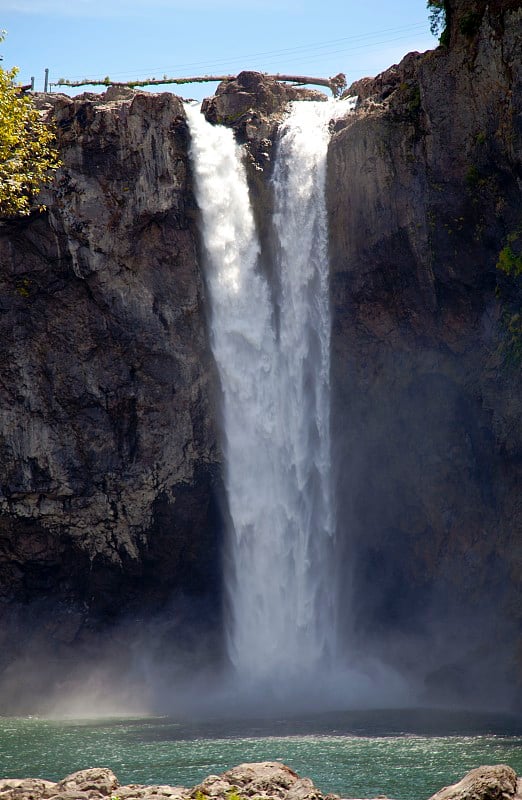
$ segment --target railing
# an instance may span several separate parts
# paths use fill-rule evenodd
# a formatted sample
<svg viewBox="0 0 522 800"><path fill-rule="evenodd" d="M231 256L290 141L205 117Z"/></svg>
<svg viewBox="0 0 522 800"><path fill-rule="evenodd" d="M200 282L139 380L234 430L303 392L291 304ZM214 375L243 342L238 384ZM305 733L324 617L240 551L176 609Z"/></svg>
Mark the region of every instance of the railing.
<svg viewBox="0 0 522 800"><path fill-rule="evenodd" d="M133 88L159 85L174 84L178 85L196 83L231 81L236 79L236 75L207 75L203 76L174 78L165 76L161 79L151 78L141 80L121 82L111 80L108 76L102 80L84 79L80 81L72 81L61 79L49 86L79 87L84 86L121 86ZM265 77L285 82L291 82L298 85L317 85L326 87L330 89L334 97L339 96L346 87L346 76L342 73L330 78L320 78L300 75L270 74L262 73Z"/></svg>

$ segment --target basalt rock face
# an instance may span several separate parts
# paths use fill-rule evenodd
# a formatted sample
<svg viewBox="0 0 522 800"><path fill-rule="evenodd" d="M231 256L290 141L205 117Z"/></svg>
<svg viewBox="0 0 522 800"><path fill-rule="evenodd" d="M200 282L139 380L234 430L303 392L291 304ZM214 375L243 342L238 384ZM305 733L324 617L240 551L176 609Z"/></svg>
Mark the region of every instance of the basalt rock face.
<svg viewBox="0 0 522 800"><path fill-rule="evenodd" d="M204 621L219 625L220 567L219 456L215 428L218 382L208 343L203 302L203 283L197 259L193 199L187 153L187 131L182 102L174 96L110 90L104 95L42 97L56 123L63 163L54 186L44 198L48 211L0 224L0 325L2 344L0 359L0 463L0 589L2 664L10 662L33 635L55 647L77 644L87 630L129 614L141 618L160 610L175 596L188 596L201 604L200 620L193 612L192 625Z"/></svg>
<svg viewBox="0 0 522 800"><path fill-rule="evenodd" d="M340 533L347 545L341 574L346 589L344 603L352 609L351 641L425 675L428 695L466 703L477 697L492 701L499 686L521 685L522 476L521 310L521 280L513 266L502 272L496 266L504 258L514 264L520 251L522 170L522 10L519 3L449 4L451 47L412 55L377 78L358 81L348 92L360 96L358 111L337 124L329 152L328 200L331 230L333 329L332 371Z"/></svg>
<svg viewBox="0 0 522 800"><path fill-rule="evenodd" d="M205 100L201 106L207 120L215 124L223 124L233 128L237 139L246 144L250 150L254 141L259 143L264 138L270 144L276 132L277 126L282 117L289 102L297 100L326 100L326 95L319 91L278 82L275 78L253 71L243 71L233 80L228 80L220 83L214 96Z"/></svg>

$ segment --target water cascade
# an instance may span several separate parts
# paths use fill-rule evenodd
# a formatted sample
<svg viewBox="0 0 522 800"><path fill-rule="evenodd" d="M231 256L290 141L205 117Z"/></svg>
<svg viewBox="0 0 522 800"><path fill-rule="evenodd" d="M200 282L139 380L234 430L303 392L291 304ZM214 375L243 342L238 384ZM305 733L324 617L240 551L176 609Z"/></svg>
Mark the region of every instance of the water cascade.
<svg viewBox="0 0 522 800"><path fill-rule="evenodd" d="M210 298L212 347L220 374L223 393L223 428L227 494L233 530L229 532L225 570L229 610L228 648L236 673L246 685L297 686L335 662L336 630L331 572L334 526L331 482L329 393L330 345L327 222L324 196L329 119L350 109L346 103L296 102L280 130L273 179L274 204L273 233L278 287L273 293L258 267L260 248L250 205L241 148L235 143L231 130L208 124L196 107L187 109L192 139L191 150L206 258L206 274Z"/></svg>

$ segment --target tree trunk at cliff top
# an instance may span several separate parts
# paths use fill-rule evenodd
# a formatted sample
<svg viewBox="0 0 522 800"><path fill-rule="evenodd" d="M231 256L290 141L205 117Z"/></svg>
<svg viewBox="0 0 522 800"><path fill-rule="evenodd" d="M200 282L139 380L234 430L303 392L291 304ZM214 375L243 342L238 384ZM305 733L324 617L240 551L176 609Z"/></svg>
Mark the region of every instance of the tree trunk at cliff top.
<svg viewBox="0 0 522 800"><path fill-rule="evenodd" d="M157 85L165 85L169 84L182 85L194 83L236 81L237 75L209 75L193 77L165 77L161 79L152 78L141 80L123 82L113 81L108 78L97 80L90 80L86 79L79 81L60 80L51 85L60 86L79 87L89 85L122 86L133 88ZM335 98L346 88L346 77L342 72L331 78L321 78L299 75L278 74L264 74L267 79L281 81L288 81L300 85L317 85L329 88Z"/></svg>

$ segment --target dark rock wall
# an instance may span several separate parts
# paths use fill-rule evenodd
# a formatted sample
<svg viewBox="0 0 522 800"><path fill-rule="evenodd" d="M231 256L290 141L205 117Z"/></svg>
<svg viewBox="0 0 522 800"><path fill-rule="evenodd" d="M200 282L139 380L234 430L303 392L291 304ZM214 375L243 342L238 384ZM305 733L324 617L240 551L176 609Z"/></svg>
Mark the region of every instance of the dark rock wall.
<svg viewBox="0 0 522 800"><path fill-rule="evenodd" d="M0 608L3 636L10 629L9 647L2 648L6 661L25 644L20 608L34 609L27 616L28 628L41 630L51 615L57 622L48 640L66 638L72 643L88 628L133 614L142 617L159 611L175 596L190 596L202 604L201 623L220 625L220 460L215 428L218 382L208 343L201 274L197 258L193 200L187 152L187 130L181 100L169 94L156 96L109 90L104 96L86 95L73 100L59 95L51 99L64 161L54 188L44 198L49 210L26 219L0 223L0 462Z"/></svg>
<svg viewBox="0 0 522 800"><path fill-rule="evenodd" d="M342 563L343 607L354 610L345 639L428 677L429 690L451 700L496 698L496 686L520 683L522 528L522 417L520 360L514 357L505 318L517 304L518 282L503 276L495 266L508 239L522 225L522 13L519 2L480 7L479 24L465 36L458 27L464 10L451 3L452 47L413 55L374 80L359 81L350 91L362 97L356 114L337 125L330 148L328 191L331 226L333 329L333 385L339 530L346 551Z"/></svg>

